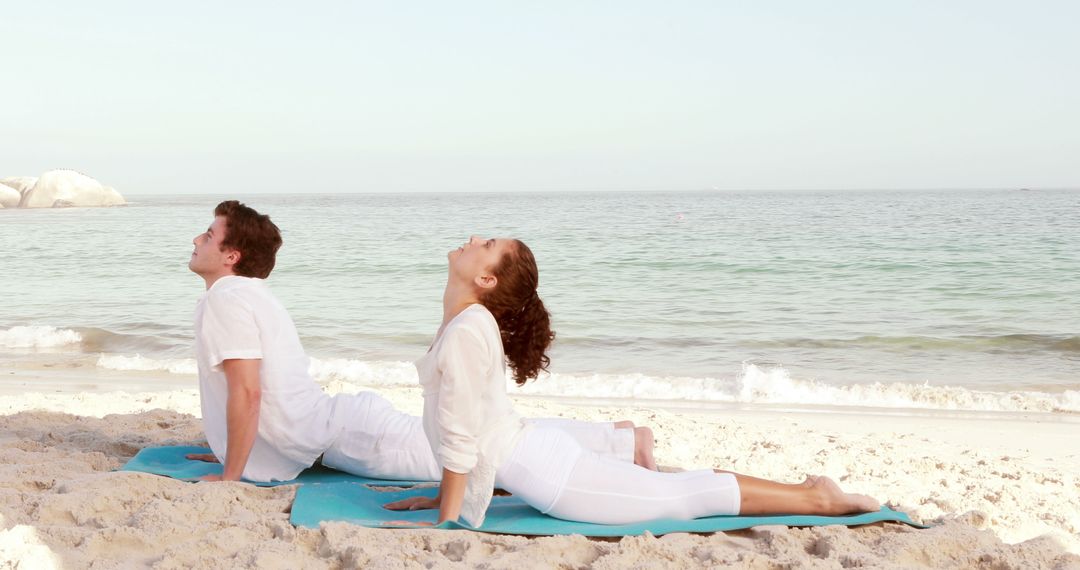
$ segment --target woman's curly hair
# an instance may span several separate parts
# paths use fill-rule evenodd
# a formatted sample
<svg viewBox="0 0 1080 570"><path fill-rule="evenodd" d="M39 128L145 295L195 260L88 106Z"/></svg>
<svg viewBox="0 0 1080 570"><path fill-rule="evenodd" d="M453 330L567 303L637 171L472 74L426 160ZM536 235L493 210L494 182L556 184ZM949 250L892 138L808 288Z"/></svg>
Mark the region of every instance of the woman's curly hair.
<svg viewBox="0 0 1080 570"><path fill-rule="evenodd" d="M498 282L495 287L481 297L480 301L493 315L499 326L505 354L517 384L522 385L529 379L537 377L541 370L546 371L551 361L546 352L556 336L550 327L550 315L537 293L538 281L538 269L533 253L521 240L512 240L512 245L492 271Z"/></svg>

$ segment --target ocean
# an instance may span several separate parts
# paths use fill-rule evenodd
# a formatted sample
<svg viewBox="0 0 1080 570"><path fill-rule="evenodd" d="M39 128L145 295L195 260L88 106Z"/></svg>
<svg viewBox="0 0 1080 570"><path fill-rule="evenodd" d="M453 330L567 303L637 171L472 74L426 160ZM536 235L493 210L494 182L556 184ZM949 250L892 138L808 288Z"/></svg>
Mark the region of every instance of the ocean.
<svg viewBox="0 0 1080 570"><path fill-rule="evenodd" d="M770 192L250 195L127 196L130 205L110 208L0 210L2 290L0 297L0 362L9 370L63 371L92 378L96 390L139 370L138 389L193 382L192 311L205 286L187 267L194 237L209 225L216 202L234 197L271 216L282 230L285 243L268 283L292 314L320 382L340 381L373 387L416 382L411 362L423 354L440 322L447 252L474 235L518 237L531 246L540 266L541 295L552 313L557 335L550 374L513 391L547 397L655 400L692 408L713 405L867 408L1080 414L1080 191L834 191Z"/></svg>

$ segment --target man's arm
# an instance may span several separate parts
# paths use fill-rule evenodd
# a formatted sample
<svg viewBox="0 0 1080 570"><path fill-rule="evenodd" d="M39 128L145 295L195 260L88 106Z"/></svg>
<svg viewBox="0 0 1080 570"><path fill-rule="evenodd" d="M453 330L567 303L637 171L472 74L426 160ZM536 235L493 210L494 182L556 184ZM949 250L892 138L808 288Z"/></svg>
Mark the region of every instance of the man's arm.
<svg viewBox="0 0 1080 570"><path fill-rule="evenodd" d="M247 462L257 434L261 395L259 371L261 360L255 359L227 359L222 362L228 385L228 398L226 408L227 436L227 451L223 473L220 477L207 475L203 480L220 480L233 481L240 480Z"/></svg>

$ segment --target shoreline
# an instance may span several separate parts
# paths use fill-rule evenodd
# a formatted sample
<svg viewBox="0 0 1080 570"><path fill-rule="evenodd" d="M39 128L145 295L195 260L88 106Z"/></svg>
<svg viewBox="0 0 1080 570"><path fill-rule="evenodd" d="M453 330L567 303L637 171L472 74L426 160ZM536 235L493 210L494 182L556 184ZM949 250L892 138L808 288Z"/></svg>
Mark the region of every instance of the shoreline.
<svg viewBox="0 0 1080 570"><path fill-rule="evenodd" d="M761 527L741 533L628 538L606 542L568 536L535 539L437 531L388 531L332 522L317 530L292 529L285 514L294 489L262 490L243 484L190 484L153 476L112 472L143 446L201 442L198 390L193 386L177 390L0 393L0 558L32 559L11 549L32 534L36 543L67 566L85 566L93 557L119 561L161 554L176 565L201 565L194 551L215 553L235 566L258 566L240 553L278 552L293 566L336 567L324 555L370 564L412 551L415 560L449 564L445 553L416 545L461 543L465 549L491 550L499 563L582 565L578 557L597 552L614 567L668 559L674 567L721 562L769 568L765 561L791 560L797 566L842 556L871 565L960 567L997 562L1007 566L1080 565L1080 457L1075 442L1076 418L1047 420L1046 414L980 417L902 416L841 410L665 409L643 400L633 405L514 396L519 413L528 417L572 417L594 421L630 420L654 428L658 464L685 468L718 467L781 481L796 482L809 473L834 477L846 490L869 494L933 527L922 532L896 525L796 529ZM376 389L402 411L418 415L423 404L417 386ZM358 391L356 385L334 380L324 387L331 393ZM219 537L232 533L244 536L226 544ZM484 560L463 555L462 562Z"/></svg>
<svg viewBox="0 0 1080 570"><path fill-rule="evenodd" d="M1043 411L1039 410L1028 411L919 407L890 407L851 404L843 405L754 402L711 400L668 399L651 397L561 395L546 393L529 393L512 387L511 394L522 401L550 401L570 406L641 407L697 413L764 412L784 412L806 414L828 414L938 418L1008 421L1044 421L1080 424L1080 411L1066 410ZM57 393L158 392L198 388L198 380L195 374L174 373L159 369L115 369L91 365L97 358L70 356L50 364L18 361L0 364L0 395L14 395L26 393ZM370 384L352 379L322 379L317 382L332 393L362 389L380 392L410 388L414 383ZM1075 391L1064 387L1061 393ZM1060 393L1045 392L1050 396Z"/></svg>

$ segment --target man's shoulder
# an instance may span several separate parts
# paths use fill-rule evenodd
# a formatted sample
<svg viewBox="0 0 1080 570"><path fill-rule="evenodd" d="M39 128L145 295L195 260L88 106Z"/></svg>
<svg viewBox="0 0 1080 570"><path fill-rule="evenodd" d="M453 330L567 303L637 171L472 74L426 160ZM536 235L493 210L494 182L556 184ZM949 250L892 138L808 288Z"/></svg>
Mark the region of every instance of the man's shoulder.
<svg viewBox="0 0 1080 570"><path fill-rule="evenodd" d="M220 278L211 288L209 293L232 291L241 291L258 289L264 287L264 281L261 279L237 275L231 275Z"/></svg>
<svg viewBox="0 0 1080 570"><path fill-rule="evenodd" d="M261 279L236 276L229 276L220 280L206 292L200 303L205 309L211 311L224 309L228 307L240 306L252 309L263 305L272 299Z"/></svg>
<svg viewBox="0 0 1080 570"><path fill-rule="evenodd" d="M206 298L237 298L252 297L260 294L266 289L262 279L239 276L229 276L221 279L206 293Z"/></svg>

